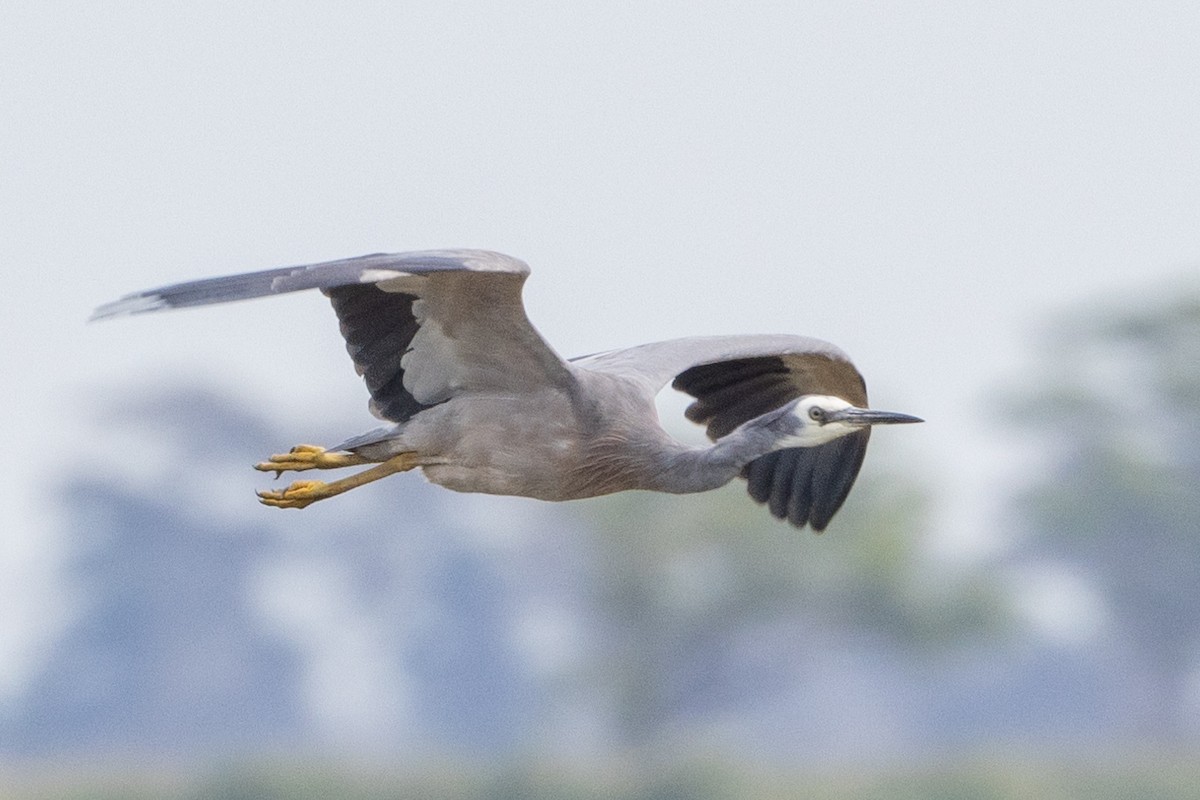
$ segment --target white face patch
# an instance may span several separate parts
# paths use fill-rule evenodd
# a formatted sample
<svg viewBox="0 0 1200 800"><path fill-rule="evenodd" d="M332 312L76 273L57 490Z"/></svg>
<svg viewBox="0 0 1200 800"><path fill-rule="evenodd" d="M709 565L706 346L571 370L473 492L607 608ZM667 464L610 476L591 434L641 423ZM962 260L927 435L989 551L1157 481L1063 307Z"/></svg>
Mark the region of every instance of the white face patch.
<svg viewBox="0 0 1200 800"><path fill-rule="evenodd" d="M850 403L838 397L822 395L809 395L800 399L792 413L801 426L797 433L781 440L780 447L811 447L820 445L854 432L861 428L841 421L826 422L822 419L828 412L841 410L852 407Z"/></svg>

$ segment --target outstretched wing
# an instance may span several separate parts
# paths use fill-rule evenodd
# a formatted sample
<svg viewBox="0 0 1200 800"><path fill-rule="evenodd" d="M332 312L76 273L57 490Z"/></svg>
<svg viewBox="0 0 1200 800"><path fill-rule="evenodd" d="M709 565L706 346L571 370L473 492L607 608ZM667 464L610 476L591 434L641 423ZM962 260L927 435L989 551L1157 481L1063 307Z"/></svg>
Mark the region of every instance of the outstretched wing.
<svg viewBox="0 0 1200 800"><path fill-rule="evenodd" d="M667 383L695 398L685 413L690 420L706 426L708 436L715 441L743 423L806 394L826 394L840 397L857 406L867 407L866 385L846 354L832 344L812 338L792 336L733 336L681 339L593 355L572 362L575 366L617 373L637 382L651 395ZM801 528L806 524L821 532L845 500L862 465L870 432L865 429L816 447L782 449L755 460L743 470L751 497L767 506L773 515Z"/></svg>
<svg viewBox="0 0 1200 800"><path fill-rule="evenodd" d="M401 423L422 410L464 391L524 392L535 386L568 386L572 380L568 367L533 328L524 311L520 290L530 270L523 261L493 252L476 250L445 250L390 254L380 254L183 283L133 294L96 309L93 319L166 309L220 303L315 288L330 297L350 354L370 393L372 414Z"/></svg>

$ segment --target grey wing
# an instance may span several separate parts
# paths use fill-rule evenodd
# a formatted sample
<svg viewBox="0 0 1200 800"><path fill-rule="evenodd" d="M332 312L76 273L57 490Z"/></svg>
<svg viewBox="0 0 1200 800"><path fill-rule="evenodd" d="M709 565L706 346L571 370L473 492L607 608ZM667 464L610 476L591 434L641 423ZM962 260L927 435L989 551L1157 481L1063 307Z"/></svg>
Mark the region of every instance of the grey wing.
<svg viewBox="0 0 1200 800"><path fill-rule="evenodd" d="M520 290L530 270L522 261L501 254L477 250L444 250L364 256L341 260L189 282L133 294L97 309L92 319L173 308L220 303L316 288L330 297L351 356L372 397L371 411L382 418L401 423L420 411L465 391L523 391L536 386L567 386L572 379L569 368L532 327L524 311Z"/></svg>
<svg viewBox="0 0 1200 800"><path fill-rule="evenodd" d="M638 382L653 394L669 380L673 387L696 398L684 413L690 420L706 426L708 436L715 441L743 423L805 394L833 394L863 408L867 405L866 385L846 354L832 344L815 339L793 336L735 336L682 339L589 356L572 362L577 366L622 374ZM870 432L868 428L817 447L784 449L757 459L742 470L752 498L767 505L772 514L802 528L806 523L819 532L824 529L846 498L862 465Z"/></svg>

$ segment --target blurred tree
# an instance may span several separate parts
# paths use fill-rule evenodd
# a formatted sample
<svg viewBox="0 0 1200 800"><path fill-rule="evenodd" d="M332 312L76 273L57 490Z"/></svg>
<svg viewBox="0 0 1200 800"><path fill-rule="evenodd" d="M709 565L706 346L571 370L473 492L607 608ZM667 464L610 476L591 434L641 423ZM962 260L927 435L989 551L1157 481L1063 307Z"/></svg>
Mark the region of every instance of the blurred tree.
<svg viewBox="0 0 1200 800"><path fill-rule="evenodd" d="M893 659L920 660L930 653L976 641L1004 626L1007 614L997 586L977 569L958 571L935 557L927 546L928 497L923 489L899 474L873 477L869 467L854 495L826 536L818 537L780 523L746 497L743 485L685 498L639 493L620 495L595 502L599 545L592 586L595 607L608 632L606 652L595 664L594 684L607 687L621 737L636 747L655 742L693 717L770 704L808 677L804 665L815 651L869 652L875 666Z"/></svg>
<svg viewBox="0 0 1200 800"><path fill-rule="evenodd" d="M1200 661L1200 296L1176 297L1144 310L1092 311L1065 321L1043 338L1041 370L1013 406L1021 427L1034 435L1047 465L1019 500L1027 549L1038 560L1063 564L1090 584L1103 598L1112 645L1135 666L1122 672L1124 681L1141 679L1141 687L1125 687L1113 697L1134 697L1135 708L1120 709L1134 734L1174 740L1196 732L1187 701L1188 685Z"/></svg>
<svg viewBox="0 0 1200 800"><path fill-rule="evenodd" d="M425 622L414 630L407 644L405 667L413 684L414 706L430 739L458 754L486 758L510 756L519 747L529 729L538 696L513 646L513 586L507 586L486 558L478 553L464 550L457 553L447 552L427 577Z"/></svg>
<svg viewBox="0 0 1200 800"><path fill-rule="evenodd" d="M66 476L59 497L72 552L67 581L79 601L76 615L3 731L5 751L54 755L144 752L186 754L275 746L296 737L303 712L298 654L266 631L248 599L255 568L272 554L271 539L261 531L213 512L212 503L195 502L204 466L220 462L248 441L265 447L270 437L261 423L208 392L170 392L131 400L103 422L109 433L125 439L134 472L149 466L152 475L124 475L119 462Z"/></svg>
<svg viewBox="0 0 1200 800"><path fill-rule="evenodd" d="M536 694L514 643L515 598L539 580L520 568L507 576L479 548L478 539L454 512L464 499L410 477L362 494L360 501L331 514L281 514L259 508L243 479L253 458L278 449L280 438L257 414L223 395L183 385L140 392L121 392L98 418L89 448L59 481L55 496L71 553L62 578L76 605L73 619L47 655L44 667L0 722L0 752L62 756L135 751L184 758L233 753L250 756L282 748L324 746L391 755L418 741L429 751L491 757L518 747L533 723Z"/></svg>

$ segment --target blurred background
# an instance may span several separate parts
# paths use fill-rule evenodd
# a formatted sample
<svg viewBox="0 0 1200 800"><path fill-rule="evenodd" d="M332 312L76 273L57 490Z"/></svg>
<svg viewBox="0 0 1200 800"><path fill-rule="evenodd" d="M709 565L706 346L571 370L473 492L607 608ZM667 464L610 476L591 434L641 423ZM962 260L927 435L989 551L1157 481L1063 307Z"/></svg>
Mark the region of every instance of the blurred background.
<svg viewBox="0 0 1200 800"><path fill-rule="evenodd" d="M0 252L3 268L0 529L0 797L850 798L855 797L1194 797L1200 787L1200 142L1200 8L1193 3L834 4L586 3L8 3L0 9ZM330 443L374 425L326 301L317 294L86 325L91 308L126 292L187 279L374 252L462 246L496 249L528 260L527 311L564 356L691 334L782 332L820 336L848 349L868 379L874 406L922 415L926 426L878 431L856 490L823 537L777 523L738 486L688 498L635 493L560 505L449 493L408 474L297 513L259 507L252 492L269 482L248 465L301 441ZM663 395L664 425L689 438L682 400Z"/></svg>

